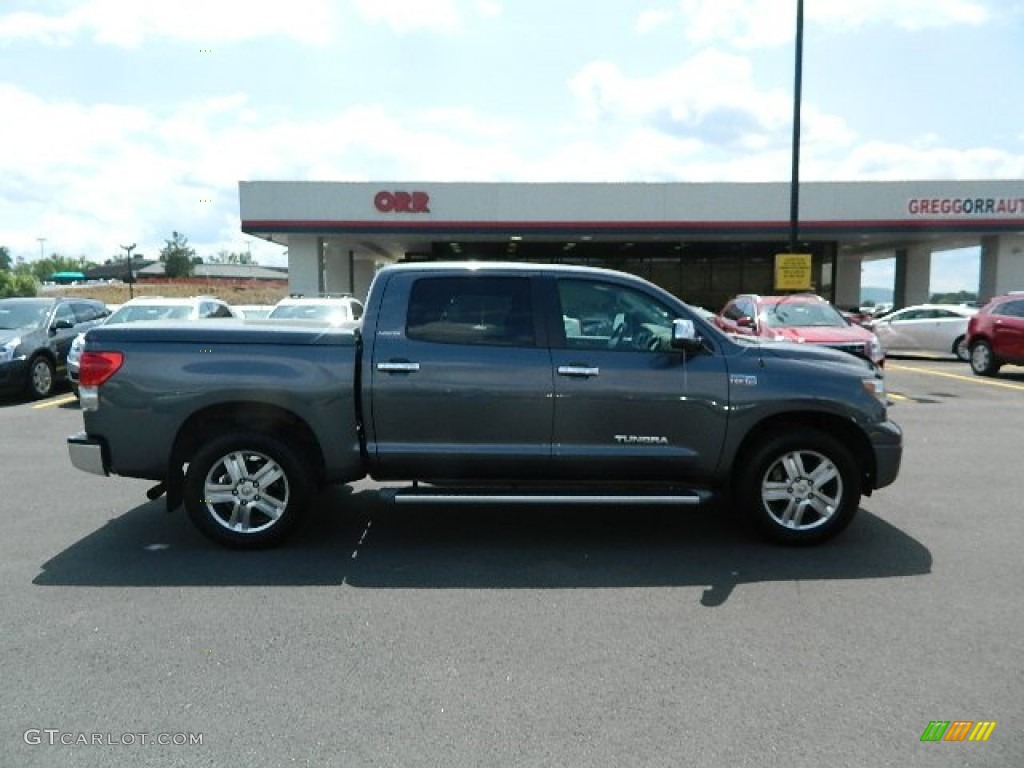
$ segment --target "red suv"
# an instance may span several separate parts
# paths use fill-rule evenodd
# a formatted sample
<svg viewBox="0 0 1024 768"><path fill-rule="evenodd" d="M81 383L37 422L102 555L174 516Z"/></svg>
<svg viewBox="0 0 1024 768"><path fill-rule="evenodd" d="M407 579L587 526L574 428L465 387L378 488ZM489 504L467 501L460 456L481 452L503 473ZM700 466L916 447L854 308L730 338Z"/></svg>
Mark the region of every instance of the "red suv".
<svg viewBox="0 0 1024 768"><path fill-rule="evenodd" d="M976 375L995 376L1003 364L1024 365L1024 293L1017 292L1012 294L993 298L969 320L967 328L967 343L970 354L970 365Z"/></svg>
<svg viewBox="0 0 1024 768"><path fill-rule="evenodd" d="M725 332L757 336L774 340L783 340L820 345L838 349L866 358L880 366L884 365L884 351L876 335L869 330L848 320L829 302L815 294L799 294L780 296L763 296L748 294L738 296L729 301L715 319L715 324Z"/></svg>

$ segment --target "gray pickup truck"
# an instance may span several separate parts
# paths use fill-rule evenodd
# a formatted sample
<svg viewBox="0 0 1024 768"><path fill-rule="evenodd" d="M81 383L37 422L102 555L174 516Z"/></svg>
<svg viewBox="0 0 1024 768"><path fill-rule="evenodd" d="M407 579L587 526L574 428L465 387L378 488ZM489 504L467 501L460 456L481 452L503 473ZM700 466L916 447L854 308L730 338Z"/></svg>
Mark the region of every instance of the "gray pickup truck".
<svg viewBox="0 0 1024 768"><path fill-rule="evenodd" d="M266 324L148 324L98 327L89 332L80 366L80 389L85 431L67 438L71 461L79 470L156 480L150 499L166 493L169 510L183 504L191 520L213 541L239 549L275 545L294 529L319 486L365 478L409 483L392 491L395 504L700 504L725 491L760 532L783 543L816 543L840 532L856 513L862 495L894 482L900 466L903 433L888 419L883 373L870 362L843 352L786 342L763 342L726 336L672 295L637 277L607 270L555 265L449 263L386 266L373 279L361 327L347 329Z"/></svg>

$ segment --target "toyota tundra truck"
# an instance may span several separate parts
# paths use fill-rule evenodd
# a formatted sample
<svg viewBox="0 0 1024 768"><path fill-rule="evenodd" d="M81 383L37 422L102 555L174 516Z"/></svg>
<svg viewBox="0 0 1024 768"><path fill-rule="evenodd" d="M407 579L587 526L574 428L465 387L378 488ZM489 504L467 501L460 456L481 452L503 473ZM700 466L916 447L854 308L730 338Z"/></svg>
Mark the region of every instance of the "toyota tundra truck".
<svg viewBox="0 0 1024 768"><path fill-rule="evenodd" d="M589 267L464 262L399 264L380 269L370 287L361 326L353 328L279 324L157 323L98 327L88 332L79 372L84 431L66 439L72 465L92 473L154 480L150 499L165 493L169 510L183 506L190 519L210 540L244 550L278 544L298 526L319 487L370 478L389 482L394 504L671 505L694 508L720 494L766 537L781 543L818 543L844 530L858 510L861 497L895 481L901 462L902 432L888 417L883 371L869 361L835 350L726 335L677 297L633 275Z"/></svg>

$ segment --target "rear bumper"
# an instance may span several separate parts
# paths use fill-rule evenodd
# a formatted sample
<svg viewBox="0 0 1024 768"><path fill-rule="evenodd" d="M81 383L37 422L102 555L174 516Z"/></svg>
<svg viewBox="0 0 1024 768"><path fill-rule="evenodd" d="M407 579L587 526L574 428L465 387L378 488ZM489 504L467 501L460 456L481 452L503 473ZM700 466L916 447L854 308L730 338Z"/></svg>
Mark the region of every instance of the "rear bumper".
<svg viewBox="0 0 1024 768"><path fill-rule="evenodd" d="M86 433L82 432L67 438L69 457L73 466L80 470L97 475L106 476L110 474L108 469L109 465L106 448L101 440L89 437Z"/></svg>
<svg viewBox="0 0 1024 768"><path fill-rule="evenodd" d="M894 482L899 472L902 456L902 429L895 423L888 421L877 426L871 437L875 458L876 467L874 488L882 488Z"/></svg>

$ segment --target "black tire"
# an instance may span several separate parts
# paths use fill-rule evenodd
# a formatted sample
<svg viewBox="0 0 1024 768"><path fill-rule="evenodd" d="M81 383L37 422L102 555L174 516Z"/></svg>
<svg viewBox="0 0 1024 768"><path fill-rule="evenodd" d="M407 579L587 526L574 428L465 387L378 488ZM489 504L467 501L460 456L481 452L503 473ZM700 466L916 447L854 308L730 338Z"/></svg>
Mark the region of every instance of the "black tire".
<svg viewBox="0 0 1024 768"><path fill-rule="evenodd" d="M763 441L741 459L737 489L742 512L762 535L778 543L791 544L811 544L826 540L836 535L848 526L858 509L861 495L861 475L857 463L847 448L825 433L809 428L797 428Z"/></svg>
<svg viewBox="0 0 1024 768"><path fill-rule="evenodd" d="M293 532L302 519L312 495L313 483L303 458L286 444L271 436L254 432L239 432L218 438L203 446L191 459L184 481L184 504L189 517L201 532L216 543L235 549L260 549L277 545Z"/></svg>
<svg viewBox="0 0 1024 768"><path fill-rule="evenodd" d="M983 376L995 376L999 371L1001 364L996 358L990 344L984 340L980 340L972 344L970 350L970 363L972 370L976 375Z"/></svg>
<svg viewBox="0 0 1024 768"><path fill-rule="evenodd" d="M52 395L55 385L55 368L52 362L44 355L38 355L29 362L26 383L26 389L28 396L34 399L44 399Z"/></svg>
<svg viewBox="0 0 1024 768"><path fill-rule="evenodd" d="M952 346L952 353L962 362L969 362L971 357L970 351L966 344L966 338L962 336L955 340Z"/></svg>

